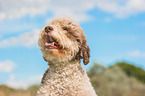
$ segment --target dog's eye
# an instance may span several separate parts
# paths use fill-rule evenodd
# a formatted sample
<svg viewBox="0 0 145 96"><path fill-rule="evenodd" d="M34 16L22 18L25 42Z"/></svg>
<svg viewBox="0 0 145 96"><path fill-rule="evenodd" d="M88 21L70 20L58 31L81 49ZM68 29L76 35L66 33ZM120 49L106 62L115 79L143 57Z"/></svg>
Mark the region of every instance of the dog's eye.
<svg viewBox="0 0 145 96"><path fill-rule="evenodd" d="M80 39L77 39L77 42L80 42Z"/></svg>
<svg viewBox="0 0 145 96"><path fill-rule="evenodd" d="M68 31L68 28L66 27L64 28L63 29L63 30Z"/></svg>
<svg viewBox="0 0 145 96"><path fill-rule="evenodd" d="M68 27L62 27L63 30L68 31Z"/></svg>
<svg viewBox="0 0 145 96"><path fill-rule="evenodd" d="M69 29L65 28L62 30L69 31L67 30Z"/></svg>

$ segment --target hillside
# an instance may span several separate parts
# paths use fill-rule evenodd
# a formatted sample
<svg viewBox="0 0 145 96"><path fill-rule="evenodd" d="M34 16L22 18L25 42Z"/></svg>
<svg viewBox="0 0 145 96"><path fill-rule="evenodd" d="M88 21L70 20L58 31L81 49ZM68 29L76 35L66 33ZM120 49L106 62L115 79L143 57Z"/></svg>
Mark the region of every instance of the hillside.
<svg viewBox="0 0 145 96"><path fill-rule="evenodd" d="M123 62L120 62L110 67L106 68L103 66L96 63L94 63L94 66L89 70L88 75L89 76L92 83L95 89L97 94L100 96L145 96L145 85L142 81L144 80L141 78L144 78L145 80L145 77L140 78L137 77L142 76L144 76L138 73L140 72L144 72L142 74L145 72L143 69L139 68L127 63ZM130 72L135 72L130 75L128 75L128 73L132 73ZM124 67L125 65L123 64L126 64L126 67ZM131 69L133 70L130 70ZM134 75L135 74L137 75Z"/></svg>
<svg viewBox="0 0 145 96"><path fill-rule="evenodd" d="M135 66L131 64L129 64L125 62L118 62L111 66L107 67L107 68L100 64L96 63L94 63L94 64L90 70L88 72L88 76L90 77L90 81L91 81L98 96L145 96L145 71L141 68ZM4 85L0 85L0 96L36 96L36 90L37 90L39 86L37 85L30 86L29 88L25 90L23 89L17 89L9 88L8 86Z"/></svg>
<svg viewBox="0 0 145 96"><path fill-rule="evenodd" d="M30 86L27 90L21 89L14 89L9 87L5 85L0 85L0 96L36 96L36 90L38 89L38 85L34 85Z"/></svg>
<svg viewBox="0 0 145 96"><path fill-rule="evenodd" d="M117 63L110 67L112 67L117 66L123 70L129 77L134 77L140 81L144 83L145 83L145 70L142 69L142 68L134 66L134 65L124 62L119 62Z"/></svg>

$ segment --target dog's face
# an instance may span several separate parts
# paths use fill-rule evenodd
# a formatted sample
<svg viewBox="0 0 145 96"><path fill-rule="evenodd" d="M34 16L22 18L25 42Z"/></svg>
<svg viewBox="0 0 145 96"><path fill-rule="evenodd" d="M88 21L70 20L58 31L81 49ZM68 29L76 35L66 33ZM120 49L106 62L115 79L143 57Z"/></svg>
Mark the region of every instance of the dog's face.
<svg viewBox="0 0 145 96"><path fill-rule="evenodd" d="M45 61L50 62L48 61L55 62L65 62L69 61L73 59L77 60L84 59L84 64L87 64L89 61L89 56L90 58L89 51L90 51L88 45L86 43L86 36L84 34L82 29L79 24L75 23L75 22L68 18L60 18L56 19L53 19L50 24L44 27L41 32L40 35L38 42L38 44L41 48L42 54L43 52L43 56L45 60Z"/></svg>

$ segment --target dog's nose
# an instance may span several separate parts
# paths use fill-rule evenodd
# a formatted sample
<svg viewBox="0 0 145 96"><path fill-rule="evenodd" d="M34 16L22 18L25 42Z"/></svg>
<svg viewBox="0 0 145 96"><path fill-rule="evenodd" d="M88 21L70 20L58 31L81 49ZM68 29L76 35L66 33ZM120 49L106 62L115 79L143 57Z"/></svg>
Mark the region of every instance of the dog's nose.
<svg viewBox="0 0 145 96"><path fill-rule="evenodd" d="M45 32L48 32L46 33L53 31L53 28L50 26L46 26L45 28Z"/></svg>

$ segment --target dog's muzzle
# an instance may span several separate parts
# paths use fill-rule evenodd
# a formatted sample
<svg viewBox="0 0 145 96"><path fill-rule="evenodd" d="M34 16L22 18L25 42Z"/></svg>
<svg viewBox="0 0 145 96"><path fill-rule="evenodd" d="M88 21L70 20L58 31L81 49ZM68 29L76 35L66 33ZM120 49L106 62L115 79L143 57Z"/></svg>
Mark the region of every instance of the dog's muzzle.
<svg viewBox="0 0 145 96"><path fill-rule="evenodd" d="M47 50L52 49L62 49L62 46L59 45L57 41L57 40L52 37L50 32L52 32L54 30L53 27L49 26L46 26L45 29L44 35L45 43L45 47Z"/></svg>

